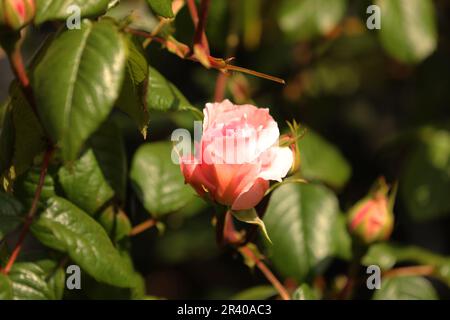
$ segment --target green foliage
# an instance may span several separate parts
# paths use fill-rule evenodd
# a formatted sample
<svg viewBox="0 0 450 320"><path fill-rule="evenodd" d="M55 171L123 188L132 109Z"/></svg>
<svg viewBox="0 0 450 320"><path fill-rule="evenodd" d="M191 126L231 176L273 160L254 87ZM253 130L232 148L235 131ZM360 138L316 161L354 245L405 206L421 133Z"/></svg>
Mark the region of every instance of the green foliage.
<svg viewBox="0 0 450 320"><path fill-rule="evenodd" d="M147 2L153 11L158 15L167 18L173 18L174 14L172 10L172 0L147 0Z"/></svg>
<svg viewBox="0 0 450 320"><path fill-rule="evenodd" d="M68 164L59 170L58 175L61 185L67 199L89 214L93 215L95 213L109 200L113 197L114 192L106 180L96 158L92 149L89 149L82 155L80 159L73 163Z"/></svg>
<svg viewBox="0 0 450 320"><path fill-rule="evenodd" d="M366 265L377 265L384 270L389 270L397 264L407 262L432 266L435 268L433 274L436 277L440 279L450 286L450 258L438 255L416 246L403 246L396 244L384 243L380 243L371 246L362 261Z"/></svg>
<svg viewBox="0 0 450 320"><path fill-rule="evenodd" d="M101 213L98 219L99 222L103 227L113 241L114 242L118 242L128 236L132 228L131 223L125 213L121 211L119 211L112 207L108 207Z"/></svg>
<svg viewBox="0 0 450 320"><path fill-rule="evenodd" d="M111 0L69 0L71 1L63 0L36 0L36 8L37 6L35 21L38 24L44 23L44 22L52 20L65 20L74 13L68 12L68 8L72 5L75 5L79 7L81 12L82 17L95 16L105 12Z"/></svg>
<svg viewBox="0 0 450 320"><path fill-rule="evenodd" d="M330 32L340 21L344 15L347 7L347 0L336 0L332 1L322 0L283 0L278 15L278 21L281 29L291 40L305 40L324 35Z"/></svg>
<svg viewBox="0 0 450 320"><path fill-rule="evenodd" d="M147 103L149 110L158 110L163 111L188 109L192 106L190 104L181 92L170 82L166 79L154 68L150 67L149 75Z"/></svg>
<svg viewBox="0 0 450 320"><path fill-rule="evenodd" d="M269 248L271 259L278 270L284 275L303 281L314 274L320 273L324 268L327 258L333 255L333 228L339 212L338 202L333 193L321 185L309 184L305 185L293 184L286 184L273 191L264 219L269 234L273 243Z"/></svg>
<svg viewBox="0 0 450 320"><path fill-rule="evenodd" d="M11 196L0 191L0 241L10 232L12 231L21 223L23 214L23 207L20 202L19 202Z"/></svg>
<svg viewBox="0 0 450 320"><path fill-rule="evenodd" d="M388 53L398 60L408 63L414 63L419 62L426 58L436 49L437 43L437 30L434 6L432 0L379 0L375 3L381 7L381 22L380 39L383 46Z"/></svg>
<svg viewBox="0 0 450 320"><path fill-rule="evenodd" d="M65 160L74 160L86 140L107 118L118 96L123 77L126 64L126 41L112 21L105 19L98 22L83 21L81 30L63 31L55 38L33 73L32 82L38 107L39 114L46 129L53 139L61 145L62 155ZM95 82L95 86L88 85Z"/></svg>
<svg viewBox="0 0 450 320"><path fill-rule="evenodd" d="M0 143L2 150L0 157L0 173L4 173L10 166L14 166L15 171L17 175L24 173L33 163L35 157L45 150L46 140L43 129L40 125L38 120L21 89L14 83L11 87L11 96L9 102L6 107L6 113L3 128L0 134Z"/></svg>
<svg viewBox="0 0 450 320"><path fill-rule="evenodd" d="M124 81L120 95L116 104L118 108L127 114L135 121L144 137L146 137L149 118L148 110L146 106L147 102L147 93L149 77L149 69L144 50L142 48L141 44L131 37L127 37L128 51L128 57L127 61Z"/></svg>
<svg viewBox="0 0 450 320"><path fill-rule="evenodd" d="M374 300L436 300L438 297L436 292L430 282L424 278L420 277L401 276L384 279L383 278L380 290L377 289L373 297Z"/></svg>
<svg viewBox="0 0 450 320"><path fill-rule="evenodd" d="M258 215L258 214L254 208L253 209L237 211L233 211L232 214L236 219L242 222L255 225L258 226L266 240L271 241L266 229L264 222Z"/></svg>
<svg viewBox="0 0 450 320"><path fill-rule="evenodd" d="M89 140L89 145L92 149L103 175L105 179L114 191L117 198L124 203L126 196L127 170L127 161L126 152L122 135L120 128L113 121L109 120L102 125Z"/></svg>
<svg viewBox="0 0 450 320"><path fill-rule="evenodd" d="M293 293L292 298L294 300L318 300L318 296L315 290L308 285L307 284L303 284Z"/></svg>
<svg viewBox="0 0 450 320"><path fill-rule="evenodd" d="M235 295L230 299L234 300L266 300L276 295L277 291L271 286L266 286L260 285L262 286L258 286L247 289Z"/></svg>
<svg viewBox="0 0 450 320"><path fill-rule="evenodd" d="M62 298L65 286L65 271L59 266L57 262L50 260L43 260L35 262L21 262L14 265L9 274L13 295L13 299L18 300L58 300Z"/></svg>
<svg viewBox="0 0 450 320"><path fill-rule="evenodd" d="M418 221L424 221L448 215L450 212L450 203L448 200L448 192L450 189L450 132L444 129L430 128L422 130L420 138L412 153L405 163L401 185L400 193L411 217Z"/></svg>
<svg viewBox="0 0 450 320"><path fill-rule="evenodd" d="M48 207L32 225L32 233L45 245L59 251L66 252L74 262L75 262L89 274L98 281L119 287L129 287L133 286L134 278L132 271L114 247L104 229L94 220L87 214L66 200L58 197L53 197L48 200Z"/></svg>
<svg viewBox="0 0 450 320"><path fill-rule="evenodd" d="M11 283L8 277L2 273L0 273L0 300L12 300L13 296L13 292Z"/></svg>
<svg viewBox="0 0 450 320"><path fill-rule="evenodd" d="M303 177L309 180L318 180L338 189L343 188L349 180L351 173L351 168L348 162L337 148L328 142L312 130L308 130L306 134L302 139L298 140L298 145L300 150L301 160L301 173Z"/></svg>
<svg viewBox="0 0 450 320"><path fill-rule="evenodd" d="M135 154L133 160L131 167L130 176L134 190L149 213L156 217L161 217L166 214L176 211L186 205L193 198L193 190L188 186L184 184L184 179L181 173L179 166L172 162L172 144L167 142L159 142L157 143L145 144L141 146Z"/></svg>
<svg viewBox="0 0 450 320"><path fill-rule="evenodd" d="M17 178L14 185L15 193L18 198L22 201L22 203L28 207L31 206L35 193L39 183L41 167L32 167L25 173ZM39 204L45 206L46 200L55 195L55 190L54 181L53 177L49 173L45 177L39 201Z"/></svg>

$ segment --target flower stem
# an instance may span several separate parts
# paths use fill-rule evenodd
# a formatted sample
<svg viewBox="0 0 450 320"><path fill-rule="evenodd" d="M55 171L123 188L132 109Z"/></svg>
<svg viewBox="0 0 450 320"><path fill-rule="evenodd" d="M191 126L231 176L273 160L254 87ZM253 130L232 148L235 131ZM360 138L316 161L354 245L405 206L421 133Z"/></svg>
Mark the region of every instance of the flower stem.
<svg viewBox="0 0 450 320"><path fill-rule="evenodd" d="M17 243L5 267L2 271L4 274L8 274L14 264L20 253L25 239L27 235L34 217L36 214L39 201L42 191L49 165L50 161L54 151L53 147L51 147L46 151L41 167L39 181L36 189L32 203L28 213Z"/></svg>
<svg viewBox="0 0 450 320"><path fill-rule="evenodd" d="M157 221L154 219L152 218L147 220L142 223L137 225L130 231L129 236L135 236L151 228L157 224Z"/></svg>
<svg viewBox="0 0 450 320"><path fill-rule="evenodd" d="M283 300L290 300L290 296L287 290L282 284L264 263L261 259L257 257L249 247L248 245L242 245L241 238L238 233L235 229L232 215L230 210L227 210L226 212L218 217L218 222L216 226L217 234L221 233L222 235L218 237L218 244L223 245L230 244L246 258L254 262L256 267L261 271L266 278L274 287L278 292L280 296ZM223 222L219 224L221 220Z"/></svg>
<svg viewBox="0 0 450 320"><path fill-rule="evenodd" d="M383 278L384 277L407 276L431 276L433 275L435 271L435 267L431 265L419 265L417 266L401 267L387 271L383 274Z"/></svg>
<svg viewBox="0 0 450 320"><path fill-rule="evenodd" d="M204 29L206 25L206 21L209 9L210 0L202 0L200 6L201 8L200 19L197 9L196 5L194 0L187 0L188 8L196 31L194 37L194 44L200 44L206 51L209 55L210 50L209 49L209 44Z"/></svg>
<svg viewBox="0 0 450 320"><path fill-rule="evenodd" d="M286 289L270 270L252 251L248 246L246 246L239 248L241 254L254 262L256 266L263 274L266 278L274 287L278 292L283 300L290 300L290 295Z"/></svg>

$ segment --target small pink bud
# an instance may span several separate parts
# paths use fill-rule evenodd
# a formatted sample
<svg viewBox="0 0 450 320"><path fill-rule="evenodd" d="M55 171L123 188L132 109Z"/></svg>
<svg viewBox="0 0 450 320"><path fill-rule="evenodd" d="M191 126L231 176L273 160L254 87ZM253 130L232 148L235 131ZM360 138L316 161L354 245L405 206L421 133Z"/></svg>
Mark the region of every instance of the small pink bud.
<svg viewBox="0 0 450 320"><path fill-rule="evenodd" d="M19 30L30 22L34 17L36 11L35 6L34 0L0 0L0 26L6 26L14 30Z"/></svg>
<svg viewBox="0 0 450 320"><path fill-rule="evenodd" d="M359 240L366 244L370 244L377 241L387 240L391 235L393 228L394 218L389 200L387 196L387 186L382 182L381 186L376 190L363 199L356 203L350 210L348 216L348 227L351 233Z"/></svg>

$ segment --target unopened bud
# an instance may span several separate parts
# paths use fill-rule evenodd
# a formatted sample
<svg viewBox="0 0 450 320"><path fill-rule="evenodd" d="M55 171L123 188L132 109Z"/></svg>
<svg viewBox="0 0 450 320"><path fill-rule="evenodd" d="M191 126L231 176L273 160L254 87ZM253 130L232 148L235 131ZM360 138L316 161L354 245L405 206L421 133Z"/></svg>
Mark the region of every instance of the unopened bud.
<svg viewBox="0 0 450 320"><path fill-rule="evenodd" d="M19 30L33 20L36 11L35 4L34 0L0 0L0 26L5 26L11 29L15 30Z"/></svg>
<svg viewBox="0 0 450 320"><path fill-rule="evenodd" d="M366 197L355 204L350 210L348 216L348 227L353 236L365 244L370 244L378 241L387 240L390 236L393 229L394 219L391 202L387 195L388 189L383 180L383 181L377 189Z"/></svg>

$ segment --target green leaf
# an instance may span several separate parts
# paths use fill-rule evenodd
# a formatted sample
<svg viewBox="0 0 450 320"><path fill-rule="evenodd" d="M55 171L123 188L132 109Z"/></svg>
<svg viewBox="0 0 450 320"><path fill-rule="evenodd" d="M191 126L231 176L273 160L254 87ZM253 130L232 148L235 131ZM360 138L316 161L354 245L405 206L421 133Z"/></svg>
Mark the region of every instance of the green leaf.
<svg viewBox="0 0 450 320"><path fill-rule="evenodd" d="M173 18L174 14L172 10L172 0L147 0L147 2L153 11L158 15L167 18Z"/></svg>
<svg viewBox="0 0 450 320"><path fill-rule="evenodd" d="M377 0L376 3L381 9L381 29L379 33L381 42L384 48L390 55L399 60L408 63L416 63L421 61L428 57L437 48L437 23L435 15L434 3L430 0Z"/></svg>
<svg viewBox="0 0 450 320"><path fill-rule="evenodd" d="M381 288L374 293L373 299L376 300L437 300L438 298L437 293L429 281L422 277L408 276L400 276L398 277L386 278L382 279Z"/></svg>
<svg viewBox="0 0 450 320"><path fill-rule="evenodd" d="M133 272L133 286L126 288L119 288L106 284L97 282L89 276L85 277L82 285L86 294L90 299L97 300L117 300L142 299L145 295L145 282L142 276L138 272ZM130 269L133 269L133 264L129 253L129 249L119 248L119 251L123 259Z"/></svg>
<svg viewBox="0 0 450 320"><path fill-rule="evenodd" d="M146 106L147 102L147 93L149 77L149 67L142 46L131 38L127 38L128 48L128 56L124 81L120 95L116 104L119 109L130 116L137 124L139 129L145 138L147 133L149 118L148 110Z"/></svg>
<svg viewBox="0 0 450 320"><path fill-rule="evenodd" d="M127 163L126 152L122 135L120 130L114 121L106 121L89 140L89 145L93 150L98 163L106 180L115 192L118 199L124 202L126 197L127 171Z"/></svg>
<svg viewBox="0 0 450 320"><path fill-rule="evenodd" d="M450 190L450 131L442 129L430 128L423 129L421 140L418 145L406 161L400 182L400 193L411 217L418 221L423 221L450 215L450 201L448 201L448 190Z"/></svg>
<svg viewBox="0 0 450 320"><path fill-rule="evenodd" d="M134 276L132 271L115 248L105 231L96 221L87 214L66 200L58 197L53 197L47 201L48 207L32 225L31 229L36 238L45 245L53 249L67 253L74 262L98 281L119 287L129 287L133 286Z"/></svg>
<svg viewBox="0 0 450 320"><path fill-rule="evenodd" d="M333 251L335 256L344 260L351 260L352 256L352 239L348 231L346 223L346 218L344 214L340 213L337 218L334 225L332 234L334 238L333 244L335 249Z"/></svg>
<svg viewBox="0 0 450 320"><path fill-rule="evenodd" d="M23 207L20 202L16 200L11 196L5 193L0 192L0 241L9 233L19 226L22 221L23 211Z"/></svg>
<svg viewBox="0 0 450 320"><path fill-rule="evenodd" d="M83 154L81 158L73 163L67 164L59 170L58 175L60 183L67 199L89 214L92 215L98 211L104 204L114 196L114 192L106 180L92 149L89 149Z"/></svg>
<svg viewBox="0 0 450 320"><path fill-rule="evenodd" d="M234 300L266 300L276 295L277 295L277 291L272 286L260 285L262 286L258 286L247 289L235 295L230 299Z"/></svg>
<svg viewBox="0 0 450 320"><path fill-rule="evenodd" d="M13 294L12 285L8 277L2 273L0 273L0 301L8 300L12 300L13 298Z"/></svg>
<svg viewBox="0 0 450 320"><path fill-rule="evenodd" d="M308 129L306 135L297 142L300 150L301 160L301 173L303 177L309 180L317 180L322 181L335 188L340 189L344 187L348 181L351 175L351 168L348 162L337 148L328 142L319 135L313 131Z"/></svg>
<svg viewBox="0 0 450 320"><path fill-rule="evenodd" d="M265 238L271 243L271 240L268 234L263 219L262 221L258 215L258 214L254 208L247 210L236 211L232 211L232 215L238 220L245 223L257 225L260 229Z"/></svg>
<svg viewBox="0 0 450 320"><path fill-rule="evenodd" d="M131 223L128 218L126 214L122 211L117 211L111 206L102 212L98 220L110 237L115 243L119 241L128 236L132 228Z"/></svg>
<svg viewBox="0 0 450 320"><path fill-rule="evenodd" d="M286 277L293 277L300 281L304 281L307 277L321 272L326 262L326 258L332 255L334 249L332 232L339 212L338 202L334 194L321 185L310 184L306 185L300 184L286 184L276 189L272 194L264 219L268 231L274 244L269 247L271 258L276 268Z"/></svg>
<svg viewBox="0 0 450 320"><path fill-rule="evenodd" d="M89 17L96 16L102 14L106 11L111 0L36 0L36 11L35 24L41 24L44 22L52 20L65 20L74 13L67 10L71 5L75 5L79 7L80 11L82 17Z"/></svg>
<svg viewBox="0 0 450 320"><path fill-rule="evenodd" d="M33 201L34 196L40 180L41 168L38 166L36 166L31 168L25 173L17 178L14 185L15 193L16 196L26 207L30 207ZM46 200L51 197L55 195L54 180L49 171L45 177L44 183L42 187L41 195L39 201L39 206L45 206Z"/></svg>
<svg viewBox="0 0 450 320"><path fill-rule="evenodd" d="M8 247L6 243L6 241L2 241L1 243L0 241L0 265L5 265L9 259L10 255L10 253Z"/></svg>
<svg viewBox="0 0 450 320"><path fill-rule="evenodd" d="M316 291L307 284L303 284L293 293L292 298L294 300L318 300L318 296Z"/></svg>
<svg viewBox="0 0 450 320"><path fill-rule="evenodd" d="M168 142L159 142L144 145L140 147L134 156L132 163L130 175L133 188L145 207L153 216L158 217L170 213L179 209L186 205L193 197L193 192L191 188L185 185L183 176L179 166L173 163L171 156L172 152L172 144Z"/></svg>
<svg viewBox="0 0 450 320"><path fill-rule="evenodd" d="M289 39L296 40L306 40L329 33L340 21L344 15L347 8L347 0L284 0L281 4L278 14L278 22L281 29Z"/></svg>
<svg viewBox="0 0 450 320"><path fill-rule="evenodd" d="M124 36L119 32L117 27L110 19L104 19L96 23L85 20L80 30L73 30L62 32L55 38L36 67L32 77L32 83L40 116L47 131L53 139L59 143L62 149L62 157L66 160L74 160L86 139L99 127L109 114L117 98L122 82L126 61L126 44Z"/></svg>
<svg viewBox="0 0 450 320"><path fill-rule="evenodd" d="M14 166L16 174L20 175L32 166L34 158L39 154L45 150L46 144L46 140L44 132L36 116L20 88L18 87L17 83L13 83L9 100L2 130L0 134L0 146L2 151L0 154L0 174L5 172L11 165Z"/></svg>
<svg viewBox="0 0 450 320"><path fill-rule="evenodd" d="M169 81L163 76L154 68L150 67L149 72L149 77L147 101L148 108L151 110L168 111L185 110L189 110L192 106L180 91Z"/></svg>
<svg viewBox="0 0 450 320"><path fill-rule="evenodd" d="M395 244L385 243L380 243L371 246L362 261L364 265L378 265L383 270L388 270L398 263L403 263L407 262L433 266L436 268L432 275L443 281L450 287L450 257L445 257L415 246L403 246Z"/></svg>
<svg viewBox="0 0 450 320"><path fill-rule="evenodd" d="M57 262L50 260L42 260L35 262L21 262L15 263L10 271L9 276L12 285L13 293L13 299L18 300L57 300L62 299L65 286L65 273L63 269L59 267Z"/></svg>
<svg viewBox="0 0 450 320"><path fill-rule="evenodd" d="M0 176L8 170L11 165L12 160L13 156L14 146L14 131L13 118L10 103L4 108L6 108L2 124L0 127Z"/></svg>

